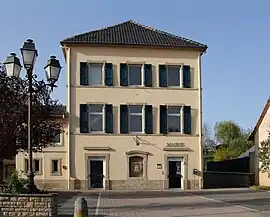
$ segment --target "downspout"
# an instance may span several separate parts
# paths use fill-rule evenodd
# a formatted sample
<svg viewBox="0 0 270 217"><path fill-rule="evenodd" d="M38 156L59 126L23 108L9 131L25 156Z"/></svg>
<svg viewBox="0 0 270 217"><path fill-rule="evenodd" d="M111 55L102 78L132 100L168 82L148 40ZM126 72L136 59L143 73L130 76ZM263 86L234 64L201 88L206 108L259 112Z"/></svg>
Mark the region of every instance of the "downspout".
<svg viewBox="0 0 270 217"><path fill-rule="evenodd" d="M203 119L202 116L202 81L201 64L201 57L202 53L200 51L198 54L198 66L199 73L198 71L199 87L199 122L199 131L200 129L199 135L200 153L199 153L200 165L199 171L201 171L201 178L199 188L202 189L203 187L203 167L204 169L203 163L204 165L203 153L202 134Z"/></svg>
<svg viewBox="0 0 270 217"><path fill-rule="evenodd" d="M67 169L68 175L68 190L70 190L70 177L71 171L70 173L71 168L71 164L70 162L71 158L70 153L70 127L71 119L70 121L71 113L71 108L70 95L71 97L70 88L70 53L70 49L69 47L65 47L66 56L67 76L67 105L68 119L67 136L67 150L68 154L67 158L68 170Z"/></svg>

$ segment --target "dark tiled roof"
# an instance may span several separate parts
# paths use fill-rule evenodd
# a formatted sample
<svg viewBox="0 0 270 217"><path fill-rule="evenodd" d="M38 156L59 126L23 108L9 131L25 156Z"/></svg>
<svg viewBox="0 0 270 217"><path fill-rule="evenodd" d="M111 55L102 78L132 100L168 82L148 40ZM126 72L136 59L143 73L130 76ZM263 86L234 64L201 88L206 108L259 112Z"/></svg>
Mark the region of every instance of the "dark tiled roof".
<svg viewBox="0 0 270 217"><path fill-rule="evenodd" d="M56 116L60 115L64 115L66 112L66 106L64 105L56 105L58 106L53 106L51 112L52 115L58 115Z"/></svg>
<svg viewBox="0 0 270 217"><path fill-rule="evenodd" d="M270 106L270 98L269 98L266 103L264 108L257 122L257 123L248 139L248 140L253 141L254 141L255 137L256 134L259 129L260 125L261 125L264 118L267 113L268 110Z"/></svg>
<svg viewBox="0 0 270 217"><path fill-rule="evenodd" d="M149 27L142 25L130 20L116 25L107 27L102 29L92 31L67 38L60 42L62 45L67 44L91 44L124 45L151 46L162 47L187 48L195 48L206 52L207 46L198 42L182 37L178 36L162 31Z"/></svg>

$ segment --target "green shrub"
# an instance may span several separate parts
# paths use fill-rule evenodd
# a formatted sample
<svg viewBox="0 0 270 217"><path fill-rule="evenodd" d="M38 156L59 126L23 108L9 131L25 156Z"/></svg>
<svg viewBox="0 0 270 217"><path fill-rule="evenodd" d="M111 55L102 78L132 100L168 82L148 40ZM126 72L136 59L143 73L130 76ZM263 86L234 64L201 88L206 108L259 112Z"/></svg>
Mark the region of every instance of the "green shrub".
<svg viewBox="0 0 270 217"><path fill-rule="evenodd" d="M22 177L17 170L14 170L10 175L7 180L5 184L6 184L4 189L4 193L18 194L23 193L24 193L24 185L26 184L27 180L23 178Z"/></svg>
<svg viewBox="0 0 270 217"><path fill-rule="evenodd" d="M260 190L269 191L270 190L270 186L252 186L253 189Z"/></svg>

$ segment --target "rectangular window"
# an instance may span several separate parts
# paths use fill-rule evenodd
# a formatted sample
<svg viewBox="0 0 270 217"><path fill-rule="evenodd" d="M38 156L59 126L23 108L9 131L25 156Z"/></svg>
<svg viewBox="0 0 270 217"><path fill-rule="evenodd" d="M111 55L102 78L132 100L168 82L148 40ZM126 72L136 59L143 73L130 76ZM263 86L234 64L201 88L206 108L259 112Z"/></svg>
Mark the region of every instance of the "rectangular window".
<svg viewBox="0 0 270 217"><path fill-rule="evenodd" d="M139 86L152 87L152 64L134 64L120 63L120 86Z"/></svg>
<svg viewBox="0 0 270 217"><path fill-rule="evenodd" d="M80 133L87 133L91 132L100 133L112 133L114 132L113 127L113 118L114 120L113 113L113 105L111 104L80 104Z"/></svg>
<svg viewBox="0 0 270 217"><path fill-rule="evenodd" d="M104 108L105 106L101 104L93 104L89 105L89 126L90 132L104 132L105 125L104 122Z"/></svg>
<svg viewBox="0 0 270 217"><path fill-rule="evenodd" d="M111 63L95 63L81 62L80 65L80 85L89 86L101 86L99 85L113 86L113 64Z"/></svg>
<svg viewBox="0 0 270 217"><path fill-rule="evenodd" d="M131 86L141 86L143 83L142 79L143 77L143 65L133 64L129 64L128 67L128 85Z"/></svg>
<svg viewBox="0 0 270 217"><path fill-rule="evenodd" d="M27 173L28 171L28 159L25 159L25 166L24 164L25 167L24 172Z"/></svg>
<svg viewBox="0 0 270 217"><path fill-rule="evenodd" d="M129 132L135 133L139 133L143 132L144 129L143 124L144 123L143 107L142 105L132 105L130 106L129 107Z"/></svg>
<svg viewBox="0 0 270 217"><path fill-rule="evenodd" d="M35 172L36 173L40 173L41 171L41 170L40 166L41 168L40 164L40 160L36 159L35 158L33 167Z"/></svg>
<svg viewBox="0 0 270 217"><path fill-rule="evenodd" d="M168 132L182 132L182 107L174 106L169 106L167 112L167 122Z"/></svg>
<svg viewBox="0 0 270 217"><path fill-rule="evenodd" d="M180 81L182 80L181 77L182 67L180 66L167 66L167 74L168 86L173 87L180 87L182 82Z"/></svg>
<svg viewBox="0 0 270 217"><path fill-rule="evenodd" d="M88 66L88 77L89 85L95 86L96 85L102 85L103 83L103 78L102 80L103 74L103 70L104 64L100 63L89 63Z"/></svg>
<svg viewBox="0 0 270 217"><path fill-rule="evenodd" d="M51 170L51 174L56 175L60 175L61 173L61 169L60 160L58 159L53 159L52 161Z"/></svg>
<svg viewBox="0 0 270 217"><path fill-rule="evenodd" d="M185 134L192 134L192 111L191 106L187 105L183 106L174 106L160 105L160 132L161 134L165 134L171 132L179 132Z"/></svg>
<svg viewBox="0 0 270 217"><path fill-rule="evenodd" d="M54 139L54 143L56 144L60 144L61 142L61 134L57 134Z"/></svg>
<svg viewBox="0 0 270 217"><path fill-rule="evenodd" d="M41 159L34 159L32 164L34 173L37 174L41 174L42 172L42 168L41 161L42 163ZM28 171L28 159L25 159L25 168L24 170L26 174Z"/></svg>
<svg viewBox="0 0 270 217"><path fill-rule="evenodd" d="M4 175L3 179L6 180L7 180L12 173L16 168L16 166L12 164L5 164L4 169Z"/></svg>
<svg viewBox="0 0 270 217"><path fill-rule="evenodd" d="M153 109L152 105L126 105L122 104L123 105L120 105L120 134L136 133L140 133L153 134Z"/></svg>
<svg viewBox="0 0 270 217"><path fill-rule="evenodd" d="M159 65L159 87L170 87L187 88L191 88L191 77L192 79L191 72L191 67L188 65Z"/></svg>

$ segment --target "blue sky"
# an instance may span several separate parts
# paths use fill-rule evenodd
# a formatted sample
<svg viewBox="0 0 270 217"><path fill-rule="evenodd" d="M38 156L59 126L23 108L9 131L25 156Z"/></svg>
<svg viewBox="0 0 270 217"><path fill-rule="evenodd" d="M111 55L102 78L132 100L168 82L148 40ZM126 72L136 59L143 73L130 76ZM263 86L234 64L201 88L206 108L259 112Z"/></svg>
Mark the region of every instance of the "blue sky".
<svg viewBox="0 0 270 217"><path fill-rule="evenodd" d="M126 0L101 0L97 1L89 0L72 1L62 0L47 0L43 1L31 0L18 1L2 0L0 17L1 23L1 38L0 61L4 61L7 55L11 52L19 53L19 49L26 38L34 38L39 52L36 68L36 72L40 78L44 78L43 68L48 57L53 54L57 56L64 66L64 61L60 46L59 41L72 35L115 24L131 19L143 24L205 43L209 46L208 52L203 57L203 105L204 121L213 126L216 121L229 120L234 120L244 128L250 128L254 126L269 96L270 70L269 66L270 58L270 0L255 1L237 0L187 0L169 0L165 1L147 0L130 1ZM59 99L62 103L66 103L65 80L65 68L61 75L57 88L53 94L55 98Z"/></svg>

